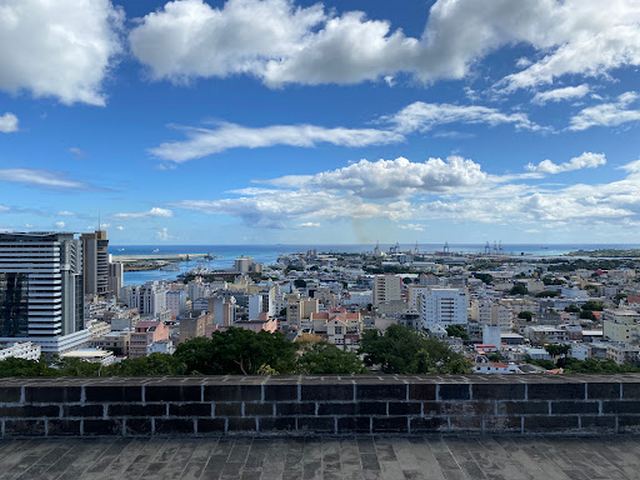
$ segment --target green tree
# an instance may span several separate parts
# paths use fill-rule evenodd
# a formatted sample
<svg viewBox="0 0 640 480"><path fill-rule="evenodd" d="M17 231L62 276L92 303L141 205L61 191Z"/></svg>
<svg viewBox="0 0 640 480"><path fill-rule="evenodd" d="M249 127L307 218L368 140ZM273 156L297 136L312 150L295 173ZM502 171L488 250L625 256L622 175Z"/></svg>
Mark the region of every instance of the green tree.
<svg viewBox="0 0 640 480"><path fill-rule="evenodd" d="M88 377L98 376L101 375L104 368L100 364L91 362L76 358L65 358L55 362L52 367L57 370L57 374L63 376Z"/></svg>
<svg viewBox="0 0 640 480"><path fill-rule="evenodd" d="M563 279L554 277L549 275L542 278L543 283L547 286L554 285L562 285L566 282Z"/></svg>
<svg viewBox="0 0 640 480"><path fill-rule="evenodd" d="M446 332L449 337L456 337L466 341L470 339L466 328L462 325L451 325L446 328Z"/></svg>
<svg viewBox="0 0 640 480"><path fill-rule="evenodd" d="M295 279L293 283L295 288L301 288L303 289L307 287L307 282L303 279Z"/></svg>
<svg viewBox="0 0 640 480"><path fill-rule="evenodd" d="M185 370L190 374L212 374L212 372L217 372L221 370L213 351L213 343L210 337L197 337L177 345L174 355L177 359L185 365Z"/></svg>
<svg viewBox="0 0 640 480"><path fill-rule="evenodd" d="M347 352L340 349L333 345L325 343L315 343L305 350L298 360L297 369L300 373L307 374L359 374L367 372L362 362L358 355L352 352Z"/></svg>
<svg viewBox="0 0 640 480"><path fill-rule="evenodd" d="M530 322L533 318L534 314L532 312L528 311L522 311L520 312L519 312L517 317L520 319L527 320L525 321Z"/></svg>
<svg viewBox="0 0 640 480"><path fill-rule="evenodd" d="M130 359L126 359L119 363L106 367L104 376L153 376L176 375L182 375L186 373L184 364L176 357L168 354L154 353L145 357Z"/></svg>
<svg viewBox="0 0 640 480"><path fill-rule="evenodd" d="M41 360L39 361L14 358L7 358L7 359L0 361L0 377L34 377L53 376L57 375L56 371L48 367L47 363Z"/></svg>
<svg viewBox="0 0 640 480"><path fill-rule="evenodd" d="M480 280L484 283L488 285L492 284L493 280L493 279L492 275L485 273L476 272L472 275L476 278Z"/></svg>
<svg viewBox="0 0 640 480"><path fill-rule="evenodd" d="M566 307L565 307L564 311L570 313L579 313L581 310L578 306L574 304L571 304Z"/></svg>
<svg viewBox="0 0 640 480"><path fill-rule="evenodd" d="M579 318L581 319L596 320L596 318L592 311L590 310L582 310L580 313Z"/></svg>
<svg viewBox="0 0 640 480"><path fill-rule="evenodd" d="M555 359L560 356L565 357L571 350L571 345L565 344L548 344L543 348Z"/></svg>
<svg viewBox="0 0 640 480"><path fill-rule="evenodd" d="M268 367L281 374L290 373L295 369L296 349L295 344L287 339L280 333L273 334L263 331L256 333L252 331L239 328L230 328L223 332L214 332L210 339L196 339L180 344L174 355L185 364L187 373L198 373L208 375L222 375L226 374L253 375L257 373L259 369Z"/></svg>
<svg viewBox="0 0 640 480"><path fill-rule="evenodd" d="M556 297L560 296L560 292L553 290L545 290L536 294L536 297L541 298L547 298Z"/></svg>
<svg viewBox="0 0 640 480"><path fill-rule="evenodd" d="M436 339L422 335L415 331L400 325L392 325L383 334L377 330L366 330L362 336L360 353L364 355L364 362L366 366L377 366L385 373L408 374L439 373L453 373L457 374L470 372L470 364L462 355L452 350L447 344Z"/></svg>
<svg viewBox="0 0 640 480"><path fill-rule="evenodd" d="M602 311L604 308L604 303L600 301L590 300L583 304L582 306L582 310L587 311Z"/></svg>
<svg viewBox="0 0 640 480"><path fill-rule="evenodd" d="M509 294L512 295L524 295L528 294L528 290L526 285L522 283L517 283L510 289Z"/></svg>

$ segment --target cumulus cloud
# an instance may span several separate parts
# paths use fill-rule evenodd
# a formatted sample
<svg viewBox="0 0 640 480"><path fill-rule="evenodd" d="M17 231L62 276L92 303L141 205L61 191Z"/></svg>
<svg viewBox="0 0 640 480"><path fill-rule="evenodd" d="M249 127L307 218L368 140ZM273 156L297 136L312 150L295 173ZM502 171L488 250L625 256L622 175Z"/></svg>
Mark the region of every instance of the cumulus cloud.
<svg viewBox="0 0 640 480"><path fill-rule="evenodd" d="M500 48L518 43L530 46L539 54L539 60L522 59L516 63L521 70L506 77L501 84L504 89L511 90L553 83L555 79L568 74L601 75L623 65L640 65L640 34L637 27L640 17L640 6L633 0L615 0L607 5L607 15L602 15L601 0L495 0L489 3L472 0L437 0L430 9L425 29L420 37L410 37L383 19L370 19L363 12L349 11L340 14L319 4L308 7L297 7L292 0L228 0L221 8L215 8L200 0L175 0L143 18L129 35L132 52L151 72L152 77L182 82L193 78L245 74L258 77L268 85L276 87L287 83L318 84L328 83L349 84L370 80L385 80L404 72L428 83L440 79L459 79L465 77L476 62Z"/></svg>
<svg viewBox="0 0 640 480"><path fill-rule="evenodd" d="M319 144L324 143L349 147L358 147L399 142L404 138L401 134L391 131L372 129L327 128L311 125L278 125L259 128L252 128L228 123L224 123L213 129L197 128L186 128L187 139L183 141L167 142L151 149L151 153L158 158L175 162L182 162L211 155L229 149L241 147L248 148L257 148L281 145L300 147L313 147Z"/></svg>
<svg viewBox="0 0 640 480"><path fill-rule="evenodd" d="M15 168L17 169L0 169L0 182L4 181L6 182L19 183L34 186L61 189L85 189L90 186L80 181L69 179L59 174L52 172L43 170L25 169Z"/></svg>
<svg viewBox="0 0 640 480"><path fill-rule="evenodd" d="M580 131L588 129L595 126L602 126L613 127L621 125L625 123L640 121L640 108L637 109L629 108L633 103L637 102L640 97L637 92L631 91L618 96L614 102L604 103L594 106L585 108L572 117L570 121L569 130L576 131Z"/></svg>
<svg viewBox="0 0 640 480"><path fill-rule="evenodd" d="M640 222L640 161L630 162L623 167L625 175L622 179L600 184L551 185L540 181L545 175L597 167L606 161L605 155L587 152L561 164L541 162L530 169L534 170L524 175L488 174L474 160L451 157L445 160L431 158L425 162L411 162L406 159L372 162L366 160L338 169L302 176L287 176L268 181L270 188L252 187L235 190L224 198L208 200L187 200L177 203L175 207L238 218L251 228L287 228L339 220L348 221L355 218L376 219L395 222L399 229L418 231L426 229L425 222L436 220L512 225L521 225L525 228L560 227L570 225L589 226L599 222L611 225L628 225L632 222ZM472 170L467 175L462 170Z"/></svg>
<svg viewBox="0 0 640 480"><path fill-rule="evenodd" d="M399 132L429 131L436 126L454 123L483 124L494 126L501 124L511 124L520 129L533 130L539 130L543 128L528 119L527 115L523 113L504 113L494 108L475 105L460 105L418 102L414 102L392 116L383 117L383 119L393 124Z"/></svg>
<svg viewBox="0 0 640 480"><path fill-rule="evenodd" d="M57 221L59 222L55 222L55 227L58 229L64 229L66 225L65 222L61 221Z"/></svg>
<svg viewBox="0 0 640 480"><path fill-rule="evenodd" d="M54 97L66 104L83 103L94 105L104 105L103 83L113 59L121 50L119 34L123 18L122 12L113 6L110 0L2 0L0 7L0 89L13 93L28 91L37 97Z"/></svg>
<svg viewBox="0 0 640 480"><path fill-rule="evenodd" d="M318 228L322 225L320 223L316 222L304 222L300 224L301 229L302 228Z"/></svg>
<svg viewBox="0 0 640 480"><path fill-rule="evenodd" d="M536 93L533 98L533 102L542 105L549 102L558 102L582 98L590 92L590 88L588 84L582 84L577 86L572 86L554 89Z"/></svg>
<svg viewBox="0 0 640 480"><path fill-rule="evenodd" d="M579 156L571 158L568 162L558 164L548 159L544 160L537 164L528 163L527 168L530 172L545 174L555 174L590 168L596 168L605 165L607 161L605 155L601 153L585 152Z"/></svg>
<svg viewBox="0 0 640 480"><path fill-rule="evenodd" d="M152 218L168 218L173 216L173 212L169 209L157 207L154 207L149 210L141 212L134 212L116 213L114 216L115 218L127 220L131 219Z"/></svg>
<svg viewBox="0 0 640 480"><path fill-rule="evenodd" d="M364 198L381 198L398 197L416 193L425 193L444 192L480 186L489 182L490 176L483 171L477 162L457 156L451 156L444 160L437 158L430 158L423 162L414 162L402 157L392 160L369 161L365 159L345 167L308 176L285 176L268 181L271 185L288 186L302 186L320 189L347 191Z"/></svg>
<svg viewBox="0 0 640 480"><path fill-rule="evenodd" d="M12 133L18 131L19 127L19 121L17 116L12 113L8 112L0 116L0 133Z"/></svg>

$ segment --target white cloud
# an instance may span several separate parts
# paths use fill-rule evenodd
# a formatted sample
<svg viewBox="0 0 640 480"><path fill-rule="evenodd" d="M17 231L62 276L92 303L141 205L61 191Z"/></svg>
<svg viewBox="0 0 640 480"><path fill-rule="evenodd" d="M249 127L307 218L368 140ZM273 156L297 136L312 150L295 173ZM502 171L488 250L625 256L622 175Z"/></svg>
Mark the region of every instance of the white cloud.
<svg viewBox="0 0 640 480"><path fill-rule="evenodd" d="M64 229L66 225L65 222L61 221L59 221L55 223L55 227L58 229Z"/></svg>
<svg viewBox="0 0 640 480"><path fill-rule="evenodd" d="M120 231L124 231L125 230L124 226L120 225L118 225L117 227L116 225L116 230Z"/></svg>
<svg viewBox="0 0 640 480"><path fill-rule="evenodd" d="M582 85L565 87L536 93L533 98L533 102L541 105L550 102L557 102L582 98L590 92L590 88L588 84L580 84Z"/></svg>
<svg viewBox="0 0 640 480"><path fill-rule="evenodd" d="M63 216L68 217L75 216L75 213L71 211L65 210L60 210L62 211L58 211L57 214L59 216Z"/></svg>
<svg viewBox="0 0 640 480"><path fill-rule="evenodd" d="M543 128L529 120L525 113L504 113L494 108L475 105L462 105L414 102L392 116L383 117L383 119L394 124L398 131L403 132L426 131L430 130L436 126L454 123L483 124L494 126L501 124L511 124L520 129L533 130L539 130Z"/></svg>
<svg viewBox="0 0 640 480"><path fill-rule="evenodd" d="M181 162L203 157L229 149L241 147L248 148L257 148L281 145L300 147L313 147L321 143L326 143L350 147L360 147L370 145L393 143L401 141L404 137L396 132L372 129L327 128L311 125L278 125L259 128L253 128L227 123L222 123L216 129L192 128L186 129L188 140L173 142L167 142L151 149L151 153L160 159Z"/></svg>
<svg viewBox="0 0 640 480"><path fill-rule="evenodd" d="M86 156L86 152L80 148L78 147L71 147L68 149L69 153L73 154L75 157L79 158L83 158Z"/></svg>
<svg viewBox="0 0 640 480"><path fill-rule="evenodd" d="M407 215L407 204L401 200L384 205L368 202L356 197L339 195L324 191L314 190L296 190L252 189L251 193L239 197L214 200L187 200L177 203L176 207L212 214L230 215L241 218L245 224L251 227L274 228L287 228L296 223L318 222L324 220L363 218L377 218L400 219Z"/></svg>
<svg viewBox="0 0 640 480"><path fill-rule="evenodd" d="M426 228L421 224L410 223L406 224L399 224L398 227L399 228L403 230L408 230L418 232L424 232Z"/></svg>
<svg viewBox="0 0 640 480"><path fill-rule="evenodd" d="M116 213L113 217L126 220L130 219L153 218L168 218L173 216L173 212L168 209L158 207L154 207L149 210L141 212L134 212Z"/></svg>
<svg viewBox="0 0 640 480"><path fill-rule="evenodd" d="M58 174L44 170L24 169L0 169L0 182L3 181L50 188L71 189L85 189L89 187L87 184L66 178Z"/></svg>
<svg viewBox="0 0 640 480"><path fill-rule="evenodd" d="M436 220L520 226L524 229L537 228L589 228L595 224L624 227L640 221L640 160L624 165L625 177L609 183L560 185L545 183L544 175L597 167L606 161L605 155L587 152L560 164L542 162L531 167L534 171L520 175L492 175L484 172L479 164L472 160L453 157L446 160L430 159L425 162L411 162L406 159L372 162L366 160L338 169L302 176L287 176L268 181L272 188L250 187L236 190L225 198L209 200L186 200L174 205L179 208L239 218L250 228L286 228L330 221L350 221L354 219L373 219L395 222L398 229L418 231L426 229L425 222Z"/></svg>
<svg viewBox="0 0 640 480"><path fill-rule="evenodd" d="M606 164L606 156L601 153L585 152L579 156L571 158L569 161L559 164L547 159L542 161L536 165L530 163L526 166L528 171L537 173L546 174L555 174L578 170L588 168L596 168Z"/></svg>
<svg viewBox="0 0 640 480"><path fill-rule="evenodd" d="M431 7L423 35L412 38L382 19L369 19L363 12L349 11L339 14L319 4L309 7L297 7L291 0L229 0L220 8L214 8L200 0L176 0L145 16L129 36L132 51L137 58L148 67L153 77L183 82L193 78L245 74L255 76L274 88L289 83L316 84L329 83L350 84L370 80L385 80L400 73L408 73L425 82L464 78L477 61L505 46L523 44L533 48L540 60L520 59L516 66L523 69L506 77L502 83L506 91L552 83L555 79L568 74L601 75L623 65L640 65L640 5L634 0L615 0L608 3L606 15L602 14L602 0L495 0L488 2L473 0L437 0Z"/></svg>
<svg viewBox="0 0 640 480"><path fill-rule="evenodd" d="M631 91L623 94L617 97L616 101L585 108L572 117L570 123L569 130L576 131L580 131L588 129L595 126L600 126L615 127L629 122L640 121L640 109L630 109L628 107L637 101L640 97L636 92Z"/></svg>
<svg viewBox="0 0 640 480"><path fill-rule="evenodd" d="M36 97L55 97L65 104L84 103L95 105L104 105L103 83L113 59L121 50L118 34L123 18L122 12L114 7L110 0L3 0L0 4L0 88L14 94L25 90L30 92Z"/></svg>
<svg viewBox="0 0 640 480"><path fill-rule="evenodd" d="M316 222L304 222L300 224L301 229L302 228L318 228L322 225L320 223Z"/></svg>
<svg viewBox="0 0 640 480"><path fill-rule="evenodd" d="M399 197L415 193L442 192L454 191L471 187L476 187L489 183L490 178L475 161L456 156L451 156L444 160L437 158L430 158L424 162L414 162L402 157L392 160L383 160L373 161L363 160L339 169L322 172L311 176L289 176L277 178L266 182L278 186L298 186L311 187L324 190L336 190L347 191L364 198L380 198Z"/></svg>
<svg viewBox="0 0 640 480"><path fill-rule="evenodd" d="M8 112L0 116L0 133L12 133L18 131L19 127L19 123L18 118L15 114Z"/></svg>
<svg viewBox="0 0 640 480"><path fill-rule="evenodd" d="M169 233L168 228L164 227L162 228L156 232L156 238L161 241L166 241L170 239L171 237Z"/></svg>
<svg viewBox="0 0 640 480"><path fill-rule="evenodd" d="M180 163L218 153L233 148L261 148L280 145L309 148L325 143L347 147L359 147L398 143L403 142L408 134L428 131L437 126L456 123L497 125L502 124L512 124L518 129L541 131L546 129L529 120L525 113L504 113L494 108L472 105L432 104L421 102L414 102L395 114L382 117L376 121L382 128L330 128L313 125L276 125L257 128L247 127L230 123L219 123L216 128L180 128L186 132L187 140L166 142L149 150L154 156L163 160ZM168 167L163 164L159 167L164 171ZM462 137L466 134L457 133L457 138Z"/></svg>

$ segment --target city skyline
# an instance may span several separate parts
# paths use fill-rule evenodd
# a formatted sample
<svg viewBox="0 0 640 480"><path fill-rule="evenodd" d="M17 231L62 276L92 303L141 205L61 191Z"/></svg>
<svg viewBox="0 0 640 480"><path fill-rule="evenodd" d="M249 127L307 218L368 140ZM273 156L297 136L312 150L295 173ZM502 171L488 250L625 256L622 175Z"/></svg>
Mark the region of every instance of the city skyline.
<svg viewBox="0 0 640 480"><path fill-rule="evenodd" d="M178 1L60 0L53 5L37 0L0 0L0 215L0 231L93 231L100 225L108 230L111 244L287 244L464 243L637 243L634 230L640 223L640 93L635 91L640 63L640 4L631 0L611 2L605 19L598 1L526 0L516 5L503 0L475 9L471 0L407 0L400 10L383 1L325 2L277 0Z"/></svg>

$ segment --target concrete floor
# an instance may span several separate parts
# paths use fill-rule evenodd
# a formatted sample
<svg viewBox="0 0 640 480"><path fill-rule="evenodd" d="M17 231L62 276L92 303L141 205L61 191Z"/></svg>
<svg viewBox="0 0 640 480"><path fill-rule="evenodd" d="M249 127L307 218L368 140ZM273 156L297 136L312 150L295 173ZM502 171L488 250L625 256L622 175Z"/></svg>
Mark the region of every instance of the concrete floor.
<svg viewBox="0 0 640 480"><path fill-rule="evenodd" d="M461 479L529 480L533 479L556 480L640 479L640 438L627 436L601 438L461 437L391 438L254 439L248 438L201 439L153 439L11 440L0 442L0 480L15 479L67 479L71 480L92 479L124 480L143 479L237 479L266 480L313 479L456 480Z"/></svg>

